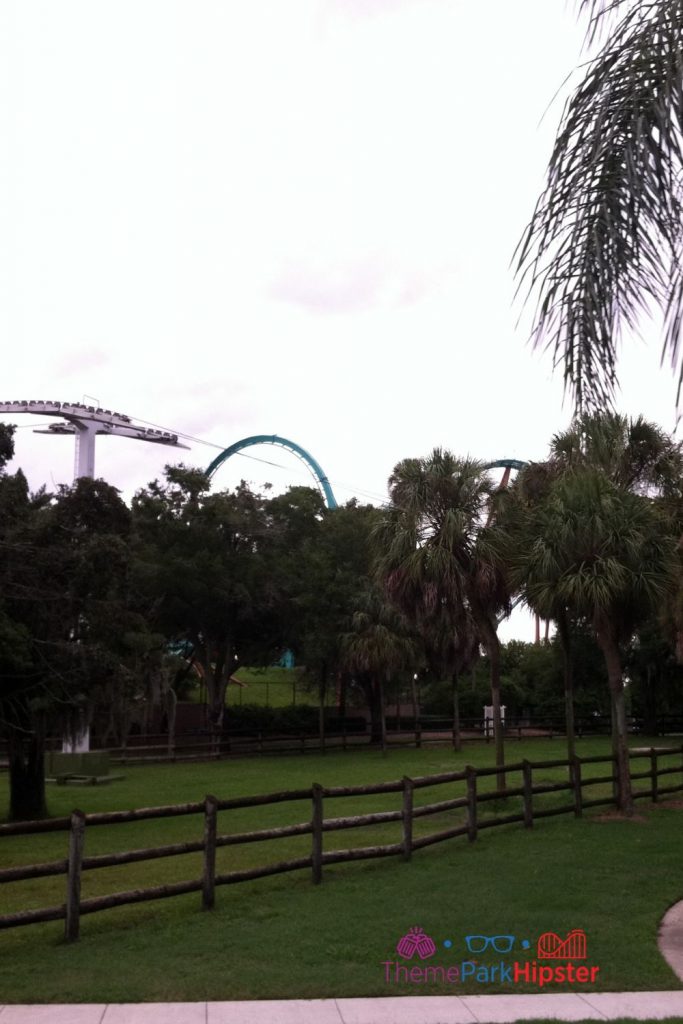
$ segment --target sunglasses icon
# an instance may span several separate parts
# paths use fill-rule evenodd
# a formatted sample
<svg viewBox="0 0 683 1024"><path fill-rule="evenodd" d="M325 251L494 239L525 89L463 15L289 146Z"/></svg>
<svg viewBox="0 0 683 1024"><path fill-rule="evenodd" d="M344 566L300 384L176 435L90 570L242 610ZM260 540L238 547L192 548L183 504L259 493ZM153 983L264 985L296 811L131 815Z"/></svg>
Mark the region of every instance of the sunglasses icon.
<svg viewBox="0 0 683 1024"><path fill-rule="evenodd" d="M511 951L515 942L515 937L510 935L488 936L474 935L464 937L468 950L473 953L479 953L484 952L490 945L496 952L503 953L507 953Z"/></svg>

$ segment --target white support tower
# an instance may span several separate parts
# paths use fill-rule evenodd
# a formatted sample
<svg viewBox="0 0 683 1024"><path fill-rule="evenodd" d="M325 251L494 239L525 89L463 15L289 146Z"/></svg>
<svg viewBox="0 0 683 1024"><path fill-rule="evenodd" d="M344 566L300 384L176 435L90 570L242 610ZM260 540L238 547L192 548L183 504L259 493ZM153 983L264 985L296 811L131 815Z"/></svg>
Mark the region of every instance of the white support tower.
<svg viewBox="0 0 683 1024"><path fill-rule="evenodd" d="M75 435L74 481L82 477L95 478L95 443L97 435L119 436L184 449L188 447L180 442L177 435L169 432L134 424L129 416L101 408L80 403L66 403L40 400L36 401L13 401L0 403L0 415L26 413L34 415L59 417L66 421L53 424L46 430L36 428L35 433L58 435L70 434Z"/></svg>

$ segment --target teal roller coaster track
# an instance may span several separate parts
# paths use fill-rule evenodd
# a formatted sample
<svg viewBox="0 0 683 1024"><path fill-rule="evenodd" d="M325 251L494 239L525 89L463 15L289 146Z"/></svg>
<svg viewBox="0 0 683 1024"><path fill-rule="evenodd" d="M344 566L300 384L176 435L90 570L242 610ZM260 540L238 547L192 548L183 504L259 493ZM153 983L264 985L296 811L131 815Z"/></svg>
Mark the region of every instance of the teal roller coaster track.
<svg viewBox="0 0 683 1024"><path fill-rule="evenodd" d="M291 440L275 435L253 435L236 442L224 450L211 462L206 471L208 476L212 477L222 464L232 456L246 448L256 445L269 444L281 447L293 453L305 463L317 482L329 509L336 509L338 504L328 478L320 465L309 452ZM484 470L500 468L504 470L501 487L506 487L512 470L520 470L529 464L525 461L510 459L502 459L485 464ZM520 603L521 598L517 597L513 603L513 607Z"/></svg>
<svg viewBox="0 0 683 1024"><path fill-rule="evenodd" d="M315 458L306 450L296 443L278 435L253 435L240 440L225 449L211 462L206 471L208 476L212 477L222 464L232 456L249 447L256 445L269 444L283 448L293 453L304 462L314 477L325 499L328 508L336 509L338 504L328 478ZM485 470L500 468L504 470L504 474L501 487L507 486L511 470L522 470L528 463L524 461L512 459L501 459L483 465Z"/></svg>
<svg viewBox="0 0 683 1024"><path fill-rule="evenodd" d="M270 444L283 448L293 453L305 463L313 475L324 497L328 508L336 509L338 504L327 476L312 455L299 445L292 441L277 435L255 435L240 440L228 447L213 460L207 469L207 474L210 478L222 464L232 456L244 449L255 445Z"/></svg>

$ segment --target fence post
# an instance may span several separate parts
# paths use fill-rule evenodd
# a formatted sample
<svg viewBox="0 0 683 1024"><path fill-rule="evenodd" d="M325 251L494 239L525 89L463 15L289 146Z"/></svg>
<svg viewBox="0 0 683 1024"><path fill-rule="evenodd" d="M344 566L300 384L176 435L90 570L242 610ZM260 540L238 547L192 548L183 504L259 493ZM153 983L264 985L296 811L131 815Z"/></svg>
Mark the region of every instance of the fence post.
<svg viewBox="0 0 683 1024"><path fill-rule="evenodd" d="M467 786L467 816L468 838L470 842L475 841L477 837L477 798L476 769L471 766L467 766L466 770L467 776L466 782Z"/></svg>
<svg viewBox="0 0 683 1024"><path fill-rule="evenodd" d="M658 756L655 748L650 747L651 774L651 795L653 803L658 801Z"/></svg>
<svg viewBox="0 0 683 1024"><path fill-rule="evenodd" d="M580 757L576 756L572 759L571 766L572 777L571 775L574 792L574 813L577 818L582 816L582 788L581 765Z"/></svg>
<svg viewBox="0 0 683 1024"><path fill-rule="evenodd" d="M322 868L323 834L322 828L323 820L323 787L315 782L312 787L312 879L314 884L320 883L322 879Z"/></svg>
<svg viewBox="0 0 683 1024"><path fill-rule="evenodd" d="M532 790L532 767L529 761L525 759L523 762L523 786L524 824L525 828L533 828Z"/></svg>
<svg viewBox="0 0 683 1024"><path fill-rule="evenodd" d="M217 799L213 796L207 795L205 799L204 840L204 856L202 886L202 909L207 910L213 909L215 901L215 873L217 826Z"/></svg>
<svg viewBox="0 0 683 1024"><path fill-rule="evenodd" d="M411 778L403 776L403 806L402 811L403 833L403 861L410 861L412 853L413 825L413 782Z"/></svg>
<svg viewBox="0 0 683 1024"><path fill-rule="evenodd" d="M80 810L74 810L71 815L67 878L65 933L65 940L70 943L79 939L80 912L81 869L83 855L85 832L85 815Z"/></svg>

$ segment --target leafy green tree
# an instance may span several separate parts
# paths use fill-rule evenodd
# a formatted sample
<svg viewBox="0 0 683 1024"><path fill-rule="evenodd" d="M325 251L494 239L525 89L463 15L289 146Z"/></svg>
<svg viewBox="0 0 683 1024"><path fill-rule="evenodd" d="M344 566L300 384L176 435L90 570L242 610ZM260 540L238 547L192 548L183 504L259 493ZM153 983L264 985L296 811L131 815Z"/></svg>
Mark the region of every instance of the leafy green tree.
<svg viewBox="0 0 683 1024"><path fill-rule="evenodd" d="M165 480L138 492L132 503L139 554L141 585L155 608L152 626L174 644L186 641L191 645L192 659L200 666L207 690L210 725L216 735L222 730L227 686L231 676L241 664L262 664L272 660L279 640L279 603L278 582L269 571L265 553L269 535L268 500L243 483L234 490L209 494L209 481L202 472L181 466L167 467Z"/></svg>
<svg viewBox="0 0 683 1024"><path fill-rule="evenodd" d="M0 423L0 472L5 473L7 463L12 460L14 453L14 443L13 439L16 428L14 425Z"/></svg>
<svg viewBox="0 0 683 1024"><path fill-rule="evenodd" d="M372 740L379 740L382 750L386 751L386 723L385 686L397 672L412 668L419 657L419 648L415 637L411 634L407 623L398 610L381 595L377 588L367 590L360 602L360 608L353 614L350 631L341 637L341 654L344 665L354 674L365 693L372 720Z"/></svg>
<svg viewBox="0 0 683 1024"><path fill-rule="evenodd" d="M618 344L623 327L634 329L642 313L657 304L665 314L664 352L677 359L683 313L683 204L679 185L683 164L681 137L683 73L680 57L683 10L677 0L580 0L580 9L589 16L589 41L600 44L596 54L584 64L584 77L565 106L548 169L546 185L519 248L519 274L523 285L539 298L533 337L537 344L554 348L556 362L564 363L565 384L572 389L579 408L610 405L617 381L616 368Z"/></svg>
<svg viewBox="0 0 683 1024"><path fill-rule="evenodd" d="M286 594L284 636L318 692L320 740L323 746L325 730L324 710L332 681L339 678L343 713L345 714L346 690L351 678L342 654L341 637L350 630L352 617L367 588L372 556L370 534L379 512L371 505L361 505L355 499L334 510L323 508L321 501L315 516L315 526L298 530L296 542L293 536L285 537L283 556L279 559Z"/></svg>
<svg viewBox="0 0 683 1024"><path fill-rule="evenodd" d="M46 812L44 776L45 737L52 731L77 731L88 719L97 695L117 666L119 655L112 637L127 625L126 607L129 566L129 514L117 491L101 480L80 479L72 488L61 487L56 495L30 495L22 473L0 476L0 582L0 723L8 742L10 777L10 816L16 819L38 817Z"/></svg>
<svg viewBox="0 0 683 1024"><path fill-rule="evenodd" d="M683 670L677 660L673 636L662 627L661 614L653 614L639 627L627 649L626 662L630 682L631 708L633 714L642 716L645 734L653 736L666 731L664 719L668 716L683 720Z"/></svg>

